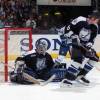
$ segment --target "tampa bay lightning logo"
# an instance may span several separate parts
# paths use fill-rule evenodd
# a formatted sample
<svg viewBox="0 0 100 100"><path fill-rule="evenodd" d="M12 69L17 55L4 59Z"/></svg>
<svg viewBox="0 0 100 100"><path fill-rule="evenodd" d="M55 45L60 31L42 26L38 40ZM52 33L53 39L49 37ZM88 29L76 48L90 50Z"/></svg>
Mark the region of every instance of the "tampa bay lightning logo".
<svg viewBox="0 0 100 100"><path fill-rule="evenodd" d="M46 58L41 58L43 59L37 58L37 63L36 64L37 70L41 70L45 68L46 66Z"/></svg>
<svg viewBox="0 0 100 100"><path fill-rule="evenodd" d="M82 28L79 34L79 36L80 40L85 41L89 41L91 35L91 31L87 29L83 28Z"/></svg>

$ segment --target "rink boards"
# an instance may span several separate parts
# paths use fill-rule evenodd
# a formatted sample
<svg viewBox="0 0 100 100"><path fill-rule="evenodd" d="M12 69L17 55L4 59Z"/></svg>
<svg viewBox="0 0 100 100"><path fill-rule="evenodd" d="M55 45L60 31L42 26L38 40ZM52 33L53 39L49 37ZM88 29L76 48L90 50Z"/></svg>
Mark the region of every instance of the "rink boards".
<svg viewBox="0 0 100 100"><path fill-rule="evenodd" d="M19 35L21 36L15 35L10 35L8 42L8 54L9 54L8 56L9 60L14 60L17 56L22 55L27 52L29 47L28 46L29 42L28 40L29 38L25 36L21 35L23 36ZM61 42L59 36L55 34L56 35L52 34L51 35L47 34L49 35L45 34L38 34L40 35L33 34L32 37L32 41L33 49L35 49L35 45L38 40L45 40L48 44L48 48L47 52L48 52L53 56L51 57L56 58L58 55L59 49ZM99 45L100 38L99 34L95 41L94 47L100 57L100 45L99 47L100 43ZM66 57L70 57L68 53L66 56ZM16 44L16 40L18 41Z"/></svg>

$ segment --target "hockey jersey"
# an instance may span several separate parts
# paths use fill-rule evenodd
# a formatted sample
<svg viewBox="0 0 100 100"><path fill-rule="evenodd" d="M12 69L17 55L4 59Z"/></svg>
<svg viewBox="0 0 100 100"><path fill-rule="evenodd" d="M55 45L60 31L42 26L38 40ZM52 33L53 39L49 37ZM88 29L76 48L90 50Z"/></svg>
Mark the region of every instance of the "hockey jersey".
<svg viewBox="0 0 100 100"><path fill-rule="evenodd" d="M81 16L77 18L72 21L71 22L66 28L65 31L65 33L69 33L67 32L71 31L74 33L72 34L78 35L81 42L81 43L85 43L89 42L94 43L94 40L98 33L98 25L90 24L88 24L87 19L87 18Z"/></svg>
<svg viewBox="0 0 100 100"><path fill-rule="evenodd" d="M66 38L68 41L67 37L68 38L72 35L78 35L81 43L85 44L89 42L94 43L95 37L97 36L98 32L98 25L90 24L88 24L87 19L87 18L80 16L79 17L73 20L67 25L59 29L58 30L58 34L59 34L62 41L64 40L64 42Z"/></svg>
<svg viewBox="0 0 100 100"><path fill-rule="evenodd" d="M24 56L23 59L25 62L26 66L32 69L33 69L33 71L40 72L43 71L41 72L50 71L48 70L52 69L54 63L52 57L47 53L44 55L39 54L36 52L29 54Z"/></svg>

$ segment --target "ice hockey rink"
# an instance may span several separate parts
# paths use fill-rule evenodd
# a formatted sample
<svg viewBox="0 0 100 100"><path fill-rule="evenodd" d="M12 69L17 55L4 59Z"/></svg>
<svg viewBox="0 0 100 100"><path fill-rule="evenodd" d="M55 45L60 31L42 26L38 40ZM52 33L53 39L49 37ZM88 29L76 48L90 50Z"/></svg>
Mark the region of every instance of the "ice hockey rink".
<svg viewBox="0 0 100 100"><path fill-rule="evenodd" d="M91 82L92 83L88 86L84 86L80 85L78 88L78 86L74 87L69 87L71 88L68 87L60 88L60 83L49 83L49 84L45 86L33 85L23 85L13 84L9 82L7 83L0 83L0 100L100 100L100 63L98 63L95 67L87 76L87 77ZM97 48L99 52L100 50L99 41L100 37L99 36L97 43L98 43L95 48ZM15 47L14 45L13 47ZM17 50L16 48L15 50ZM97 69L98 67L98 71Z"/></svg>
<svg viewBox="0 0 100 100"><path fill-rule="evenodd" d="M88 86L83 86L82 84L78 86L70 87L62 87L61 89L60 84L61 83L49 83L49 84L45 86L33 85L21 85L9 83L0 83L0 96L1 100L69 100L67 99L72 100L100 100L100 72L99 68L100 63L98 63L94 69L87 75L87 77L91 82L92 83ZM98 71L97 69L98 67Z"/></svg>
<svg viewBox="0 0 100 100"><path fill-rule="evenodd" d="M60 88L60 83L49 83L49 84L45 86L33 85L21 85L9 83L0 83L0 99L3 100L100 100L100 63L98 63L95 67L87 76L87 77L91 82L90 86L82 86L69 88L70 87ZM99 52L100 50L99 42L97 40L98 46L97 44L95 48L97 48ZM96 69L97 67L98 69L98 70Z"/></svg>

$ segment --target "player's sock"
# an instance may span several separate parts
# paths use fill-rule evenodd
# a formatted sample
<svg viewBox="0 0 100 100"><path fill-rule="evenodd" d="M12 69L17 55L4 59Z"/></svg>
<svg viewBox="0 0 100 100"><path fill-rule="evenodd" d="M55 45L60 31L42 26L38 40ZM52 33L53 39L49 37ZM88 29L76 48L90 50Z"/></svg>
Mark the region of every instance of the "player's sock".
<svg viewBox="0 0 100 100"><path fill-rule="evenodd" d="M73 62L68 68L65 75L66 80L65 83L67 84L72 84L74 80L77 78L77 74L79 73L79 69L78 71L80 65L81 64L79 64L75 62ZM76 67L76 65L77 65L77 66ZM71 83L71 82L72 82L72 83Z"/></svg>
<svg viewBox="0 0 100 100"><path fill-rule="evenodd" d="M82 83L86 84L86 85L90 83L91 82L87 79L86 78L85 76L93 69L93 67L90 63L86 63L88 64L85 64L83 69L80 69L80 71L77 76L77 80Z"/></svg>
<svg viewBox="0 0 100 100"><path fill-rule="evenodd" d="M81 65L81 64L74 61L72 61L72 63L68 68L65 75L65 79L61 81L63 82L60 83L64 84L63 83L69 86L70 85L74 85L74 81L76 80L77 76L77 75L79 72L79 70L78 70Z"/></svg>

